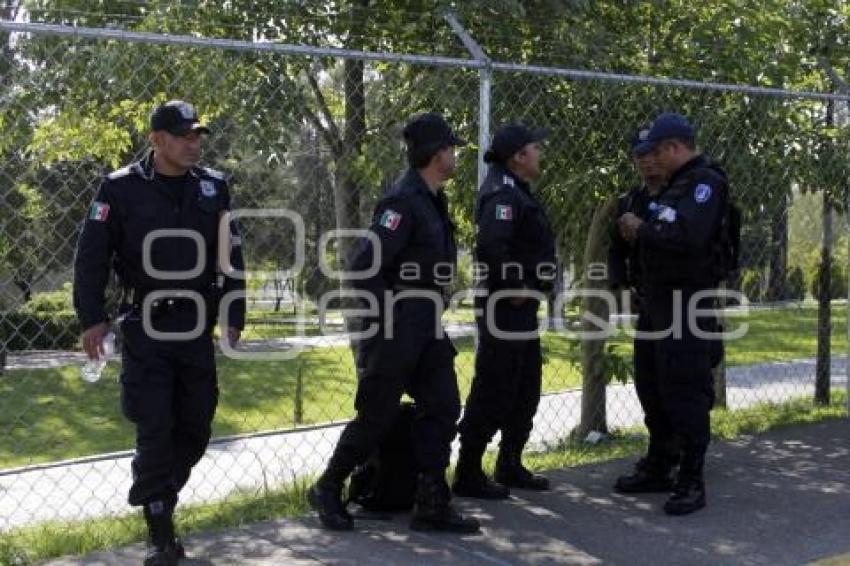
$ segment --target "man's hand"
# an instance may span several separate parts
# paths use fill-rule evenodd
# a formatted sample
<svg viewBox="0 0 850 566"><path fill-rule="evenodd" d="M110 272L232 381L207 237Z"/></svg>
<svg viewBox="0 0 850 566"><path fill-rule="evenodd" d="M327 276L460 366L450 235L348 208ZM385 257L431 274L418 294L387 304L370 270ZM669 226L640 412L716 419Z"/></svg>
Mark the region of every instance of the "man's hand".
<svg viewBox="0 0 850 566"><path fill-rule="evenodd" d="M226 332L227 342L230 347L235 347L241 336L241 330L237 328L233 327L228 327Z"/></svg>
<svg viewBox="0 0 850 566"><path fill-rule="evenodd" d="M618 227L623 238L627 241L631 242L637 240L637 233L640 227L644 223L641 219L631 212L622 215L618 221Z"/></svg>
<svg viewBox="0 0 850 566"><path fill-rule="evenodd" d="M105 354L102 343L104 337L108 330L108 322L101 322L86 329L82 335L82 342L83 348L89 359L94 360L102 358Z"/></svg>

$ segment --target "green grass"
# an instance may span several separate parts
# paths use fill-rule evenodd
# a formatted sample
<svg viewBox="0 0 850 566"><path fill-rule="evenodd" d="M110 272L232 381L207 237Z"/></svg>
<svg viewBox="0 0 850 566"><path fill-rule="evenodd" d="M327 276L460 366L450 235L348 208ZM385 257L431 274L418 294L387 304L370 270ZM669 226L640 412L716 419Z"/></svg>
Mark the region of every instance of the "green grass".
<svg viewBox="0 0 850 566"><path fill-rule="evenodd" d="M133 429L120 412L120 388L117 382L118 366L111 362L100 381L91 385L81 381L76 367L9 371L0 380L0 453L0 469L129 449L133 446ZM220 357L218 371L221 393L212 433L216 437L266 430L272 430L349 418L353 415L353 401L356 379L351 350L345 346L304 350L296 359L281 361L241 361ZM554 361L545 367L545 390L550 391L573 387L579 384L579 373L566 358L567 343L553 340ZM462 398L466 397L472 377L474 355L472 337L462 337L455 342L459 353L456 364ZM296 392L299 372L303 383L300 419L296 424Z"/></svg>
<svg viewBox="0 0 850 566"><path fill-rule="evenodd" d="M140 513L117 517L111 517L75 522L49 522L0 534L0 564L12 566L26 565L42 560L70 555L84 555L95 551L124 546L145 540L147 531ZM308 508L304 495L308 484L306 479L273 491L233 494L224 502L180 507L176 519L177 527L181 535L212 531L282 517L290 517L304 514Z"/></svg>
<svg viewBox="0 0 850 566"><path fill-rule="evenodd" d="M716 440L732 440L744 435L751 435L792 426L805 425L832 419L847 418L846 392L833 388L830 405L826 406L814 406L810 398L800 398L781 403L763 403L739 410L716 409L712 411L711 420L712 437ZM590 448L580 439L566 437L551 449L544 452L527 454L525 461L530 469L543 470L568 467L641 454L646 450L646 428L641 426L613 432L606 440ZM489 464L493 465L495 461L494 454L489 454Z"/></svg>
<svg viewBox="0 0 850 566"><path fill-rule="evenodd" d="M8 371L0 379L0 469L129 449L133 446L133 430L120 413L116 365L110 364L104 378L94 385L80 381L77 367ZM214 424L214 437L288 428L301 424L310 424L352 417L355 375L350 348L341 346L306 350L292 361L240 361L223 358L219 359L220 402ZM728 361L731 366L814 357L816 350L816 309L806 307L767 311L753 311L746 320L751 328L745 338L727 344ZM544 368L544 391L551 392L580 387L581 379L577 343L562 335L547 332L543 339L546 361ZM455 341L459 351L456 366L462 398L466 397L473 373L474 357L472 337L462 337ZM833 309L833 353L846 352L846 307L837 305ZM628 359L631 355L631 343L626 336L613 339L618 354ZM303 384L299 419L296 419L296 392L299 373ZM264 328L279 331L280 324L271 324ZM469 309L458 309L459 316L469 314ZM265 313L268 319L281 313Z"/></svg>
<svg viewBox="0 0 850 566"><path fill-rule="evenodd" d="M21 565L60 556L85 554L98 550L122 546L143 540L145 531L142 519L134 514L123 516L77 522L47 523L0 534L0 564ZM235 494L218 503L180 507L177 517L178 530L184 534L213 531L276 518L298 516L308 510L303 494L311 478L302 478L294 483L272 490L260 490ZM832 403L826 407L814 407L807 398L780 404L764 404L737 411L715 410L712 416L712 433L715 438L727 440L764 431L846 417L845 392L834 390ZM616 432L598 445L590 445L569 437L546 452L526 454L524 461L528 467L538 471L585 465L620 458L637 456L645 450L646 440L642 427ZM492 471L496 454L487 453L484 466Z"/></svg>
<svg viewBox="0 0 850 566"><path fill-rule="evenodd" d="M747 333L740 339L726 341L727 366L742 366L772 362L782 362L815 357L817 346L817 309L811 305L772 310L753 310L744 317L728 317L726 324L727 330L733 330L744 324L748 325ZM839 355L847 353L847 306L837 304L832 306L831 319L831 352ZM632 347L628 337L621 334L611 341L619 346L619 352L625 355L631 355ZM557 340L567 340L560 335Z"/></svg>

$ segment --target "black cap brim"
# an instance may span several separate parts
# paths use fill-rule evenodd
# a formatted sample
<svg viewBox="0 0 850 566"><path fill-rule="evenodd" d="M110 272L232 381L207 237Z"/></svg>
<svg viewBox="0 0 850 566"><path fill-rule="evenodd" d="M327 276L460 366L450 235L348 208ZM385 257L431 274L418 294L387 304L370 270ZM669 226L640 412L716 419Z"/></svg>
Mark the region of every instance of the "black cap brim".
<svg viewBox="0 0 850 566"><path fill-rule="evenodd" d="M468 143L467 141L457 136L457 135L453 133L451 134L450 143L451 145L457 147L463 147L469 144Z"/></svg>
<svg viewBox="0 0 850 566"><path fill-rule="evenodd" d="M531 140L527 143L535 143L540 142L546 139L550 134L550 130L547 128L536 128L531 131Z"/></svg>
<svg viewBox="0 0 850 566"><path fill-rule="evenodd" d="M198 122L187 122L174 127L166 129L167 132L176 136L183 136L191 132L195 132L203 134L210 134L211 132L208 127Z"/></svg>
<svg viewBox="0 0 850 566"><path fill-rule="evenodd" d="M643 141L633 146L631 152L633 156L640 157L647 155L653 151L657 145L657 142L651 141Z"/></svg>

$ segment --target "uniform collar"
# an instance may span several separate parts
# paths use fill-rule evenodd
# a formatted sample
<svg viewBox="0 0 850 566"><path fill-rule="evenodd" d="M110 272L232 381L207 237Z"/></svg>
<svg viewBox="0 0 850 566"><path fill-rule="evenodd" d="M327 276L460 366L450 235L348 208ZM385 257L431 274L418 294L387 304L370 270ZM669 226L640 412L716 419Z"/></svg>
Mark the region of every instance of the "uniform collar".
<svg viewBox="0 0 850 566"><path fill-rule="evenodd" d="M436 194L432 191L417 170L413 168L409 168L405 173L401 180L403 185L412 187L417 191L433 197L439 194L439 189Z"/></svg>
<svg viewBox="0 0 850 566"><path fill-rule="evenodd" d="M137 174L147 181L153 181L155 177L154 158L154 150L150 149L142 159L132 165L131 169ZM200 177L200 171L198 167L192 167L188 173L191 177Z"/></svg>
<svg viewBox="0 0 850 566"><path fill-rule="evenodd" d="M523 180L515 174L507 167L501 164L493 164L491 167L491 172L498 176L507 177L512 181L514 185L524 190L525 192L530 194L530 184ZM506 181L501 183L502 184L509 184L511 183ZM500 180L504 181L504 179Z"/></svg>
<svg viewBox="0 0 850 566"><path fill-rule="evenodd" d="M677 179L688 171L698 167L704 167L708 165L708 159L702 154L698 154L688 161L675 171L670 180L667 186L671 186Z"/></svg>

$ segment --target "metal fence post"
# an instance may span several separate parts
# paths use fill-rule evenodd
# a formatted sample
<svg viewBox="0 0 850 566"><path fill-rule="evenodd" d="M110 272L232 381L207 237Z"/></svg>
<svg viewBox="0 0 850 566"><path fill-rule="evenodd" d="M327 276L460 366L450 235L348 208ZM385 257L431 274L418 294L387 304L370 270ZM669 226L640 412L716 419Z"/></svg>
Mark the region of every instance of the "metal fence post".
<svg viewBox="0 0 850 566"><path fill-rule="evenodd" d="M480 70L479 115L478 150L477 173L478 187L481 187L486 176L487 170L483 157L490 140L490 112L492 77L492 70L491 61L477 42L467 33L454 14L446 13L445 18L464 45L476 61L484 63Z"/></svg>
<svg viewBox="0 0 850 566"><path fill-rule="evenodd" d="M847 242L847 304L844 306L847 311L847 348L846 352L847 358L844 363L845 381L844 385L845 397L844 402L847 408L847 416L850 417L850 237L848 237ZM848 236L850 236L850 209L850 193L847 194L847 206L844 210Z"/></svg>
<svg viewBox="0 0 850 566"><path fill-rule="evenodd" d="M490 133L490 112L492 77L492 71L489 66L480 70L479 118L478 157L478 188L482 186L487 173L487 169L484 159L484 154L489 143Z"/></svg>

